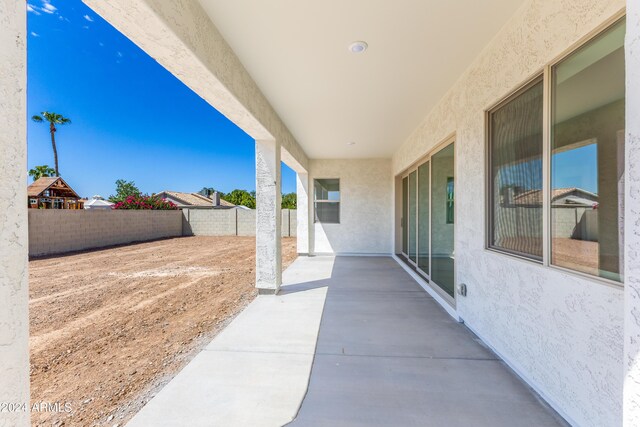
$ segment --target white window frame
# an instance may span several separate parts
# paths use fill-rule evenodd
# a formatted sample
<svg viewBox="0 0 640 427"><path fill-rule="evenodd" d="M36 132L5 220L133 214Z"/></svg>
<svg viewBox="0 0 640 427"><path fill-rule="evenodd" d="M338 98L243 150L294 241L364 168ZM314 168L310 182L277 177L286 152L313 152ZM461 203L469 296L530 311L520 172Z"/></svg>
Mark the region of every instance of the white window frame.
<svg viewBox="0 0 640 427"><path fill-rule="evenodd" d="M313 178L313 190L314 196L313 201L314 217L313 215L314 223L321 224L340 224L342 219L341 211L342 207L342 195L341 182L340 178ZM338 200L318 199L316 191L316 181L320 181L322 180L334 180L338 181L338 190L339 196ZM333 203L338 205L338 222L319 221L316 211L316 203Z"/></svg>

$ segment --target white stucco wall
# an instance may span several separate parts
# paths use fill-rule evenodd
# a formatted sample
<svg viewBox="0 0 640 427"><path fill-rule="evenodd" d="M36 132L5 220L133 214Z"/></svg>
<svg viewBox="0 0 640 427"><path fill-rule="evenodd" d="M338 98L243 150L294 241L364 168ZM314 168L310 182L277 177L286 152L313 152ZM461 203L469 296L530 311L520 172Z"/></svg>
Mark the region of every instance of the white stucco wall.
<svg viewBox="0 0 640 427"><path fill-rule="evenodd" d="M0 115L5 125L0 135L0 180L3 184L0 190L0 287L0 402L30 405L29 391L28 314L28 244L26 174L27 170L26 157L26 14L25 3L12 0L0 0ZM0 426L29 426L29 410L8 412L4 407L0 415Z"/></svg>
<svg viewBox="0 0 640 427"><path fill-rule="evenodd" d="M626 107L626 132L625 219L625 275L626 279L625 294L625 331L624 425L628 427L640 425L640 250L640 224L637 220L640 216L640 1L630 0L627 7L626 66L627 92Z"/></svg>
<svg viewBox="0 0 640 427"><path fill-rule="evenodd" d="M542 70L543 66L625 7L623 0L532 0L525 5L500 32L393 157L393 175L400 173L452 133L456 133L456 248L457 281L468 285L468 296L457 300L458 313L465 323L493 348L571 422L583 426L618 426L622 420L623 342L623 289L540 266L534 263L484 250L485 236L484 110Z"/></svg>
<svg viewBox="0 0 640 427"><path fill-rule="evenodd" d="M312 222L310 205L310 190L308 173L304 173L298 172L296 175L296 189L297 199L296 222L297 250L298 254L303 255L307 255L312 251L310 247L311 239L311 230L309 226Z"/></svg>
<svg viewBox="0 0 640 427"><path fill-rule="evenodd" d="M357 160L309 160L310 191L309 197L313 199L313 179L326 178L340 178L340 224L327 224L313 223L313 253L360 254L391 254L394 243L390 240L392 225L392 180L390 159L359 159Z"/></svg>

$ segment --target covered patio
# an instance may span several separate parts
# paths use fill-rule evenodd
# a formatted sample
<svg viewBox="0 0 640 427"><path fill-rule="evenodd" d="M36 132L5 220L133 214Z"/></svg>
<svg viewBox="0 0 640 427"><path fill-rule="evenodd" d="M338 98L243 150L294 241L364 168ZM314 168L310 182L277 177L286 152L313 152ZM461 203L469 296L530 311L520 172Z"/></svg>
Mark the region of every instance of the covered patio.
<svg viewBox="0 0 640 427"><path fill-rule="evenodd" d="M129 422L128 426L200 426L223 425L270 426L287 424L293 426L534 426L562 426L567 424L524 383L488 348L463 325L453 320L399 263L388 257L344 257L321 256L300 258L284 272L281 293L277 296L260 296Z"/></svg>
<svg viewBox="0 0 640 427"><path fill-rule="evenodd" d="M511 425L640 426L640 186L640 2L633 0L341 1L307 2L284 0L82 0L255 141L256 195L256 283L260 296L131 421L131 425L333 425ZM26 150L26 14L24 1L0 0L0 58L0 113L11 125L2 135L0 218L3 248L0 285L0 401L29 402ZM300 259L282 275L281 251L281 163L297 173L297 249ZM0 424L28 426L29 412L0 413ZM575 196L560 202L553 197L559 189Z"/></svg>

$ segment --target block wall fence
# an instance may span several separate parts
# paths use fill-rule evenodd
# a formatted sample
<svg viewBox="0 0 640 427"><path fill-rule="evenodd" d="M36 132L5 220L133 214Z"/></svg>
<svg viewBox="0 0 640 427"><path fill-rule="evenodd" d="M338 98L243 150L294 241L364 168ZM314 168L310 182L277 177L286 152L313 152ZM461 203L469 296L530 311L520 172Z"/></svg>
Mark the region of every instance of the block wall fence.
<svg viewBox="0 0 640 427"><path fill-rule="evenodd" d="M255 236L256 232L256 210L234 209L223 210L221 209L182 209L182 223L183 231L183 235L216 236ZM297 225L297 210L281 209L281 223L282 237L295 237Z"/></svg>
<svg viewBox="0 0 640 427"><path fill-rule="evenodd" d="M110 210L97 211L85 210L29 209L28 213L29 237L29 256L40 256L109 246L164 238L182 236L181 211Z"/></svg>
<svg viewBox="0 0 640 427"><path fill-rule="evenodd" d="M256 228L255 210L230 209L228 210L190 209L171 211L119 210L80 210L28 209L29 256L36 257L75 251L99 248L122 244L154 240L163 238L185 236L255 236ZM296 236L296 210L282 209L282 237Z"/></svg>

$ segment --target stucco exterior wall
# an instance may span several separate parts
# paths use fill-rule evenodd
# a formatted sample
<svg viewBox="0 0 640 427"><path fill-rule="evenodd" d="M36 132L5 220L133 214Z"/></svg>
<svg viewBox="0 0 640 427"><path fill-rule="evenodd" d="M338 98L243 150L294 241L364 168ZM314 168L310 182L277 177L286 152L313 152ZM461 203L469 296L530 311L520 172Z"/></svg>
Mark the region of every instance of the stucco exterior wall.
<svg viewBox="0 0 640 427"><path fill-rule="evenodd" d="M313 160L309 163L310 192L309 197L313 199L313 180L321 178L340 178L340 224L329 224L313 223L313 253L320 254L326 253L345 254L392 254L393 244L390 239L393 204L392 199L391 159L325 160Z"/></svg>
<svg viewBox="0 0 640 427"><path fill-rule="evenodd" d="M30 405L29 386L29 364L28 341L29 328L28 305L28 264L27 227L26 184L27 180L26 139L26 16L25 3L12 0L0 0L0 115L5 125L0 135L0 180L3 184L0 190L0 239L2 243L0 261L0 402ZM0 426L29 426L29 410L11 412L0 411Z"/></svg>
<svg viewBox="0 0 640 427"><path fill-rule="evenodd" d="M619 0L532 0L524 5L486 48L416 130L393 156L392 164L393 176L397 175L455 131L456 137L456 219L455 246L458 283L467 283L468 297L457 297L457 312L467 325L492 347L572 423L583 426L617 426L622 422L623 342L623 289L485 250L485 144L484 111L542 70L545 65L622 9L626 2Z"/></svg>
<svg viewBox="0 0 640 427"><path fill-rule="evenodd" d="M626 46L626 122L625 207L625 305L624 376L624 425L629 427L640 425L640 250L640 223L638 219L640 215L640 1L630 0L627 6L627 33L625 42Z"/></svg>
<svg viewBox="0 0 640 427"><path fill-rule="evenodd" d="M97 248L140 241L145 241L169 237L182 236L182 215L179 210L169 211L135 210L50 210L30 209L28 213L29 227L29 255L34 256L47 255L72 251Z"/></svg>

